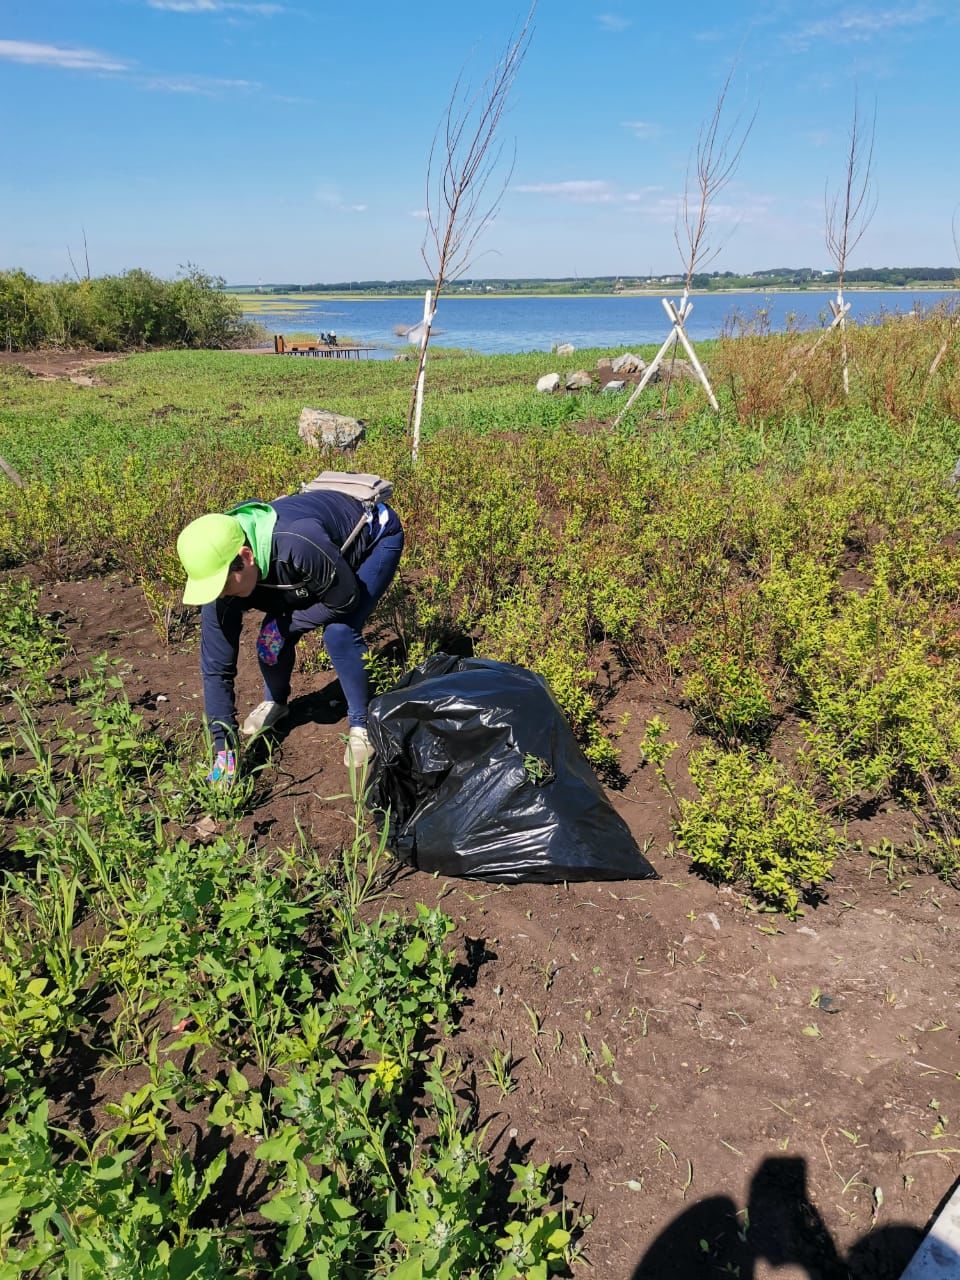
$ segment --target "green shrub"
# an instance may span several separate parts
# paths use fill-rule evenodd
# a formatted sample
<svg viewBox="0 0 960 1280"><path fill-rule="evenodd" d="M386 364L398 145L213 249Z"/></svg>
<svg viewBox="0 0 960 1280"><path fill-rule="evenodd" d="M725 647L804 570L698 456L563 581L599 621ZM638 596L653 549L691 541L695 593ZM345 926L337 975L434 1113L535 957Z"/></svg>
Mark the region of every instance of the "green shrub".
<svg viewBox="0 0 960 1280"><path fill-rule="evenodd" d="M785 909L793 918L798 914L801 893L818 885L829 875L839 842L837 835L822 816L812 796L789 778L773 758L747 750L725 751L709 746L690 756L690 773L700 792L700 800L680 799L676 835L696 866L715 879L732 883L744 881L761 901Z"/></svg>
<svg viewBox="0 0 960 1280"><path fill-rule="evenodd" d="M65 643L56 623L38 610L39 592L25 579L8 579L0 582L0 692L8 691L12 687L18 687L35 697L48 691L48 676L58 661L65 647Z"/></svg>
<svg viewBox="0 0 960 1280"><path fill-rule="evenodd" d="M0 272L0 343L11 351L25 351L49 345L82 345L108 351L150 346L227 347L252 342L260 333L259 327L243 320L239 300L223 292L224 281L190 264L179 279L167 282L142 269L133 269L121 274L74 281L41 282L20 271Z"/></svg>

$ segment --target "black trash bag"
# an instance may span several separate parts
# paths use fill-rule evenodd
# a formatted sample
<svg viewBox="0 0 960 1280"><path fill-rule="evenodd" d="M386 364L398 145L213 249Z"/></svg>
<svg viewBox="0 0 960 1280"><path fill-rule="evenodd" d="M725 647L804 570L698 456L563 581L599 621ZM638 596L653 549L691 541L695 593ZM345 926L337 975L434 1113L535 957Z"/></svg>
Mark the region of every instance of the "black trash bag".
<svg viewBox="0 0 960 1280"><path fill-rule="evenodd" d="M371 788L373 807L389 812L389 845L402 861L424 872L514 883L656 878L656 873L641 854L625 823L612 808L543 678L521 667L477 658L462 659L438 653L407 674L397 687L370 703L369 732L377 753Z"/></svg>

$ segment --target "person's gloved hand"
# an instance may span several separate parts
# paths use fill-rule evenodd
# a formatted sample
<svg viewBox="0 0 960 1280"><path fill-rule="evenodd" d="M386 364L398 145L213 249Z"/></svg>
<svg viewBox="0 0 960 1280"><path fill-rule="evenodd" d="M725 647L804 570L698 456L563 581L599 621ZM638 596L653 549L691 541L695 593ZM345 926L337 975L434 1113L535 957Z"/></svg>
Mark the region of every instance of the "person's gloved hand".
<svg viewBox="0 0 960 1280"><path fill-rule="evenodd" d="M207 782L214 784L221 784L229 786L234 780L236 775L236 757L235 752L228 750L222 750L217 752L213 767L206 777Z"/></svg>
<svg viewBox="0 0 960 1280"><path fill-rule="evenodd" d="M265 621L261 628L257 638L257 651L258 657L265 665L272 666L277 663L279 653L284 644L285 639L279 628L276 619L270 618Z"/></svg>

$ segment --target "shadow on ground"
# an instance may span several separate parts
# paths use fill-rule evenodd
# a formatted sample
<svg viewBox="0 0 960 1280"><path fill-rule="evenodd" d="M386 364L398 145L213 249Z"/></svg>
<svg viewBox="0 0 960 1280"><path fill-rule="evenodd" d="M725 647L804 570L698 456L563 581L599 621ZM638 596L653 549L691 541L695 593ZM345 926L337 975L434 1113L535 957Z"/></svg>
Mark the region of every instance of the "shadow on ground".
<svg viewBox="0 0 960 1280"><path fill-rule="evenodd" d="M728 1275L743 1280L753 1280L761 1263L776 1268L790 1266L803 1269L810 1280L898 1280L923 1238L923 1231L909 1224L895 1223L877 1227L857 1240L842 1258L831 1235L807 1191L806 1161L799 1158L770 1157L762 1162L753 1175L746 1206L738 1210L734 1201L725 1195L703 1199L679 1215L650 1246L633 1273L632 1280L691 1280ZM956 1256L953 1270L942 1273L960 1275L960 1256Z"/></svg>

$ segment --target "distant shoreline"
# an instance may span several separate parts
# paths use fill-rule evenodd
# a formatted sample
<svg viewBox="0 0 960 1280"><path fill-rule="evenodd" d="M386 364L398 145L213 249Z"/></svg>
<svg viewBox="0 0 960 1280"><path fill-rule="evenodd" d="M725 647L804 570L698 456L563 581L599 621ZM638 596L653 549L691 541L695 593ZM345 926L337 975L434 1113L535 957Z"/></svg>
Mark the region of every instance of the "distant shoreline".
<svg viewBox="0 0 960 1280"><path fill-rule="evenodd" d="M677 296L683 292L681 286L659 288L625 290L617 294L584 292L570 293L544 293L532 291L491 292L487 293L449 292L441 294L441 301L454 299L476 301L518 299L617 299L635 297ZM299 292L268 294L236 291L228 294L245 302L260 302L267 310L271 302L294 300L312 303L327 300L333 302L420 301L420 295L389 293L355 293ZM690 297L783 294L794 294L799 297L837 292L834 285L802 289L779 286L722 289L690 290ZM844 293L897 293L908 294L960 292L960 286L936 282L905 286L860 284L845 286Z"/></svg>

